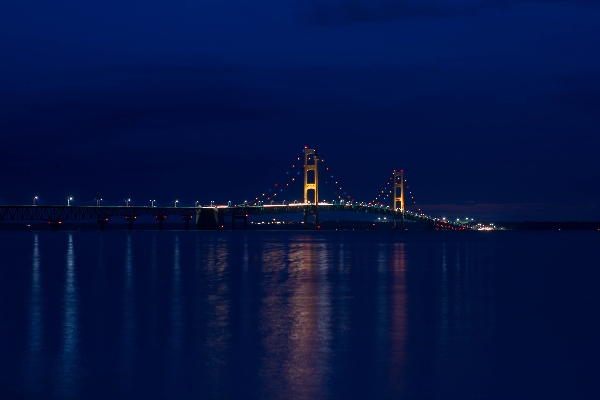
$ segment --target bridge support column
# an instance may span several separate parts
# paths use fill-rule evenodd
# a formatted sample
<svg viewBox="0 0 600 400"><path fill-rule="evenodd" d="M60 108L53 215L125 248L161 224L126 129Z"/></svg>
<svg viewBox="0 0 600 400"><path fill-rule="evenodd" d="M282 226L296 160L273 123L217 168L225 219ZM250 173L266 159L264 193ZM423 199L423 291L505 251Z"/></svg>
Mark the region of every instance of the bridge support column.
<svg viewBox="0 0 600 400"><path fill-rule="evenodd" d="M216 230L219 228L218 221L218 210L215 208L210 208L199 208L196 215L196 223L197 229L202 230Z"/></svg>
<svg viewBox="0 0 600 400"><path fill-rule="evenodd" d="M191 215L186 215L182 217L185 223L185 230L188 231L189 229L189 224L190 220L194 217Z"/></svg>
<svg viewBox="0 0 600 400"><path fill-rule="evenodd" d="M100 230L103 231L105 230L105 226L108 221L108 220L107 216L106 218L101 218L97 220L97 222L100 226Z"/></svg>
<svg viewBox="0 0 600 400"><path fill-rule="evenodd" d="M235 228L236 224L235 223L236 219L243 219L244 223L244 230L247 230L248 223L247 225L248 218L248 214L245 214L241 215L232 215L232 230L233 230L237 229Z"/></svg>
<svg viewBox="0 0 600 400"><path fill-rule="evenodd" d="M225 225L224 227L225 221L224 223L225 217L225 210L223 209L217 209L217 220L218 228L220 229L224 229Z"/></svg>
<svg viewBox="0 0 600 400"><path fill-rule="evenodd" d="M52 231L57 231L59 227L62 223L62 221L58 220L52 220L48 221L48 223L49 226Z"/></svg>
<svg viewBox="0 0 600 400"><path fill-rule="evenodd" d="M314 225L313 229L318 229L319 222L318 215L318 206L314 205L316 206L307 206L304 211L304 224L303 229L307 230L308 228L309 230L309 216L313 216L314 218Z"/></svg>
<svg viewBox="0 0 600 400"><path fill-rule="evenodd" d="M158 222L159 225L158 230L161 231L162 231L163 227L163 221L166 220L167 215L156 215L155 218Z"/></svg>
<svg viewBox="0 0 600 400"><path fill-rule="evenodd" d="M400 213L402 214L394 214L393 221L393 229L399 229L404 230L404 213ZM399 218L400 220L399 228L397 221Z"/></svg>
<svg viewBox="0 0 600 400"><path fill-rule="evenodd" d="M133 223L137 217L135 216L126 216L125 218L126 220L129 224L129 231L132 231L133 229Z"/></svg>

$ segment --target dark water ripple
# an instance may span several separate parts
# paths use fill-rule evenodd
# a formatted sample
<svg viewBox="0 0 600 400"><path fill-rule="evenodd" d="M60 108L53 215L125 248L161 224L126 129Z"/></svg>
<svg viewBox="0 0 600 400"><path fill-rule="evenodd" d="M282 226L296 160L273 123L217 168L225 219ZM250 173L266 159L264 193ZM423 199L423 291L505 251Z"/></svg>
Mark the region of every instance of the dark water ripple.
<svg viewBox="0 0 600 400"><path fill-rule="evenodd" d="M0 398L58 398L62 399L161 398L377 399L381 398L450 399L521 398L595 398L600 380L600 360L598 303L600 232L377 232L258 232L10 233L0 233Z"/></svg>

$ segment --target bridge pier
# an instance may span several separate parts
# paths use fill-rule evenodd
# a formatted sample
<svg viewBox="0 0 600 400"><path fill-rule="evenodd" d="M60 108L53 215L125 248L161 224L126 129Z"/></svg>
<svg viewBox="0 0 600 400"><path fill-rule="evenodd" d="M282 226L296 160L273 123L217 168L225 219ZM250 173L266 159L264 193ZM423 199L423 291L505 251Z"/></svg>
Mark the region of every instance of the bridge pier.
<svg viewBox="0 0 600 400"><path fill-rule="evenodd" d="M217 221L218 227L219 229L223 229L225 227L224 223L225 225L224 219L225 221L225 213L224 209L218 209L217 212Z"/></svg>
<svg viewBox="0 0 600 400"><path fill-rule="evenodd" d="M400 221L400 225L399 229L404 230L404 215L402 212L399 217ZM393 223L393 229L398 229L397 224L398 215L394 214Z"/></svg>
<svg viewBox="0 0 600 400"><path fill-rule="evenodd" d="M132 231L133 229L133 223L137 217L135 216L126 216L125 218L126 220L129 224L129 231Z"/></svg>
<svg viewBox="0 0 600 400"><path fill-rule="evenodd" d="M245 214L241 215L232 215L232 230L235 230L235 223L236 219L243 219L244 223L244 230L247 230L247 228L248 214Z"/></svg>
<svg viewBox="0 0 600 400"><path fill-rule="evenodd" d="M318 229L319 220L318 219L318 206L314 205L316 206L307 206L303 213L304 219L303 229L307 230L308 228L309 230L308 220L309 222L309 216L313 216L314 218L314 228L312 229Z"/></svg>
<svg viewBox="0 0 600 400"><path fill-rule="evenodd" d="M190 220L194 217L191 215L184 215L182 217L185 223L185 230L188 231L189 229L189 224Z"/></svg>
<svg viewBox="0 0 600 400"><path fill-rule="evenodd" d="M57 231L59 227L62 223L62 221L58 220L51 220L47 222L52 231Z"/></svg>
<svg viewBox="0 0 600 400"><path fill-rule="evenodd" d="M202 230L218 230L219 226L218 212L216 208L199 208L196 214L196 225L197 229Z"/></svg>
<svg viewBox="0 0 600 400"><path fill-rule="evenodd" d="M105 226L108 221L108 220L107 216L106 218L101 218L97 220L97 222L100 226L100 230L103 231L105 230Z"/></svg>
<svg viewBox="0 0 600 400"><path fill-rule="evenodd" d="M156 215L155 218L158 222L159 225L158 230L161 231L162 231L163 227L163 221L166 220L167 215Z"/></svg>

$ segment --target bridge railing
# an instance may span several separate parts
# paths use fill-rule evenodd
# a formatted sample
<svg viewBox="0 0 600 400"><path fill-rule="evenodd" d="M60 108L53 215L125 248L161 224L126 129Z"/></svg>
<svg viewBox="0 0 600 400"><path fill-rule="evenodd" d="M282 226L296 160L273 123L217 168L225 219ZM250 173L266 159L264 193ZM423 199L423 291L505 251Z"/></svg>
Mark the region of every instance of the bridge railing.
<svg viewBox="0 0 600 400"><path fill-rule="evenodd" d="M384 215L411 221L430 222L447 226L454 227L454 223L407 211L403 213L390 207L365 204L347 203L343 204L325 203L313 204L299 203L280 205L248 205L197 207L161 207L139 206L64 206L14 205L0 206L0 221L11 220L63 221L70 220L103 220L113 217L159 216L164 218L168 216L197 217L202 209L213 209L224 217L297 213L312 212L352 212Z"/></svg>
<svg viewBox="0 0 600 400"><path fill-rule="evenodd" d="M12 206L0 206L0 221L5 220L41 220L46 221L69 220L103 219L118 216L126 217L141 216L153 216L162 215L167 216L174 215L183 216L196 215L198 207L174 207L124 206L52 206L14 205Z"/></svg>

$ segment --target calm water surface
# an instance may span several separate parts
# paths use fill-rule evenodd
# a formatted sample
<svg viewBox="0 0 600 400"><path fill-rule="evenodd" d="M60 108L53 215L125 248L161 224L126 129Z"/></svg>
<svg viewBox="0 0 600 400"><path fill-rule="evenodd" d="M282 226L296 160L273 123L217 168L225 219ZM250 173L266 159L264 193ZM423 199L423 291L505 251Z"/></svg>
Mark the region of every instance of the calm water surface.
<svg viewBox="0 0 600 400"><path fill-rule="evenodd" d="M598 314L600 232L558 232L169 232L78 232L0 233L0 398L104 399L109 398L178 398L371 399L596 398L600 376Z"/></svg>

